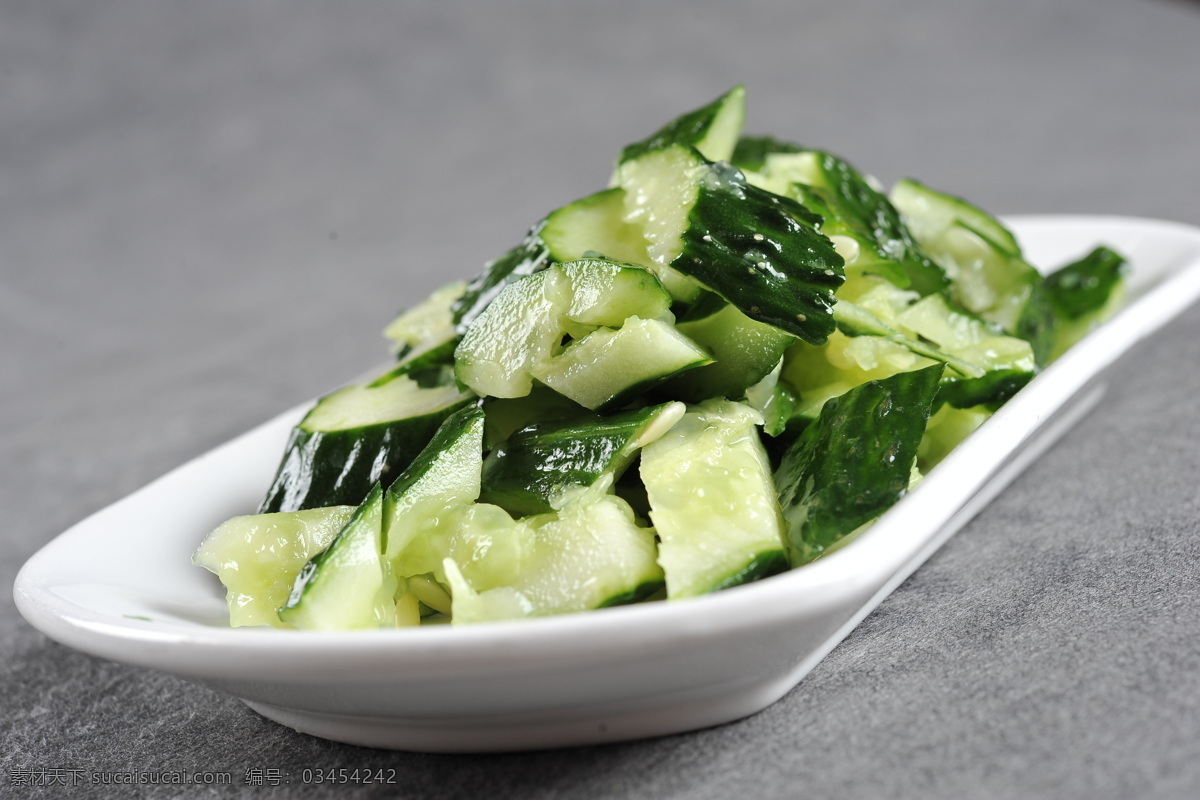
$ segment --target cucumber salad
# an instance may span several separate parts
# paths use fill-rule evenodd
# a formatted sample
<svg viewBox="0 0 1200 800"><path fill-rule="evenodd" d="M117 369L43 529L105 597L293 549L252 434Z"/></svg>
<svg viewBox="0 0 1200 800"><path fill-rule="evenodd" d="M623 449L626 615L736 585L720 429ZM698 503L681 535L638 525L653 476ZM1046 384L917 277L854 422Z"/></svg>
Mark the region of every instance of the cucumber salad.
<svg viewBox="0 0 1200 800"><path fill-rule="evenodd" d="M389 372L322 397L291 433L274 479L257 513L228 520L202 541L192 561L216 573L226 588L231 625L330 630L512 620L703 595L798 568L844 545L918 484L926 473L1044 367L1113 311L1121 298L1125 259L1104 246L1045 276L1024 259L1018 242L999 220L972 204L908 179L889 189L833 153L771 138L742 135L745 90L737 88L620 151L609 186L548 214L472 280L452 283L398 316L384 331L397 360Z"/></svg>

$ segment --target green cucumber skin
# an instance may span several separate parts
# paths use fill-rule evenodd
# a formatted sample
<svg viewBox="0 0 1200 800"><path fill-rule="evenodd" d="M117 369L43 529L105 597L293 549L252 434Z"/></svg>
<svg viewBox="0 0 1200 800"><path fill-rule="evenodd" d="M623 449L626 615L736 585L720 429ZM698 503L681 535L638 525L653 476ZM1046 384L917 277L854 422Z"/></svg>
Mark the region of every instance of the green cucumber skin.
<svg viewBox="0 0 1200 800"><path fill-rule="evenodd" d="M742 569L714 584L709 591L714 592L753 582L788 571L790 564L786 551L782 549L775 551L760 553Z"/></svg>
<svg viewBox="0 0 1200 800"><path fill-rule="evenodd" d="M314 590L320 584L326 563L337 557L340 548L351 545L351 538L359 535L361 526L368 523L368 517L381 511L383 490L382 485L377 483L370 490L349 520L329 545L306 563L297 576L288 600L279 612L281 620L288 624L290 615L302 612L301 608L311 597Z"/></svg>
<svg viewBox="0 0 1200 800"><path fill-rule="evenodd" d="M532 227L522 242L504 254L486 264L481 274L471 281L462 297L452 307L453 318L457 332L461 336L471 324L504 287L516 280L544 269L550 262L549 251L540 234L547 221L543 219Z"/></svg>
<svg viewBox="0 0 1200 800"><path fill-rule="evenodd" d="M809 425L785 453L775 477L794 565L806 564L848 534L888 509L906 493L919 447L944 367L938 365L865 383L827 402L814 422Z"/></svg>
<svg viewBox="0 0 1200 800"><path fill-rule="evenodd" d="M850 163L827 151L813 150L767 137L743 137L735 150L733 163L740 168L757 171L764 167L770 154L815 153L827 186L794 185L793 193L795 199L824 218L823 232L840 227L856 239L867 244L874 252L875 260L870 269L902 288L911 288L922 295L943 290L950 284L944 270L925 254L904 222L900 213L884 193L879 191Z"/></svg>
<svg viewBox="0 0 1200 800"><path fill-rule="evenodd" d="M833 316L834 292L844 281L843 261L827 238L814 228L821 220L797 202L749 185L740 171L727 165L711 164L689 215L681 252L670 266L719 294L752 319L772 325L813 344L822 344L835 327Z"/></svg>
<svg viewBox="0 0 1200 800"><path fill-rule="evenodd" d="M1120 286L1129 269L1125 257L1106 246L1099 246L1082 258L1059 269L1047 276L1044 283L1049 302L1057 319L1067 321L1078 320L1103 309L1116 289Z"/></svg>
<svg viewBox="0 0 1200 800"><path fill-rule="evenodd" d="M715 123L719 114L728 102L736 102L741 100L732 96L744 92L743 87L737 86L708 104L676 118L645 140L628 145L623 149L617 161L618 165L637 158L650 152L678 144L694 147L703 141Z"/></svg>
<svg viewBox="0 0 1200 800"><path fill-rule="evenodd" d="M519 517L554 511L550 500L569 486L589 486L607 472L619 479L634 459L636 452L630 445L640 432L666 406L660 405L604 417L592 414L581 420L537 422L517 431L489 453L483 464L480 501L497 505Z"/></svg>
<svg viewBox="0 0 1200 800"><path fill-rule="evenodd" d="M905 224L899 212L886 196L872 186L858 170L849 163L832 154L822 151L813 151L818 154L819 166L829 182L827 191L832 200L831 205L848 227L861 229L885 257L900 264L912 289L923 295L944 290L950 284L945 272L924 253Z"/></svg>
<svg viewBox="0 0 1200 800"><path fill-rule="evenodd" d="M648 599L655 594L665 589L665 579L646 581L634 587L627 592L611 596L595 607L598 609L607 608L638 603Z"/></svg>
<svg viewBox="0 0 1200 800"><path fill-rule="evenodd" d="M1023 306L1017 319L1014 334L1028 341L1033 349L1035 362L1040 366L1045 366L1048 362L1054 346L1056 321L1055 309L1051 295L1043 279L1035 277L1031 286L1030 294Z"/></svg>
<svg viewBox="0 0 1200 800"><path fill-rule="evenodd" d="M944 404L961 409L983 406L994 411L1002 405L1033 379L1035 373L1014 369L1004 369L993 371L977 378L943 380L940 386L933 406L935 410Z"/></svg>
<svg viewBox="0 0 1200 800"><path fill-rule="evenodd" d="M806 148L794 143L778 140L770 136L741 136L729 161L740 170L760 171L766 163L767 156L778 153L789 154L804 152Z"/></svg>
<svg viewBox="0 0 1200 800"><path fill-rule="evenodd" d="M257 513L283 512L340 505L360 505L377 481L388 487L426 446L444 419L471 400L467 399L445 409L423 416L333 432L310 432L298 427L293 429L275 478Z"/></svg>
<svg viewBox="0 0 1200 800"><path fill-rule="evenodd" d="M480 435L484 422L484 413L479 400L471 400L467 405L458 407L441 422L427 443L421 450L387 488L387 497L395 498L403 494L415 483L446 453L455 449L458 442L465 436Z"/></svg>

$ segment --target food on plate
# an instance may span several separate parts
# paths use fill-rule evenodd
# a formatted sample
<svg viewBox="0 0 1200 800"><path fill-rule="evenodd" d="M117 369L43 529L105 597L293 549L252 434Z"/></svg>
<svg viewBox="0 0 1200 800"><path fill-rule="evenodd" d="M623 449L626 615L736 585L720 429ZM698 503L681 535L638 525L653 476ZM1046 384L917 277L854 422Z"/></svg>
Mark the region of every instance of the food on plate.
<svg viewBox="0 0 1200 800"><path fill-rule="evenodd" d="M1121 298L1125 259L1103 246L1043 278L999 219L966 201L906 178L886 193L878 182L835 154L766 137L743 137L744 91L740 86L621 151L609 186L548 214L472 281L452 283L400 315L385 330L397 363L378 378L322 397L294 430L259 513L230 519L206 538L192 558L226 585L231 624L333 630L512 620L703 595L802 567L851 541L1049 363L1115 310Z"/></svg>

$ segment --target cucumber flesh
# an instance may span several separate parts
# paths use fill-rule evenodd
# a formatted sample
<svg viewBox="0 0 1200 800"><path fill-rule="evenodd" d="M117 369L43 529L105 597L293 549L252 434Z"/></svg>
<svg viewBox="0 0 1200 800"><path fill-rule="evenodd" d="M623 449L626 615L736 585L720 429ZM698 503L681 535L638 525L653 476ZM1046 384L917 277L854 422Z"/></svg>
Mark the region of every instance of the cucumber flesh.
<svg viewBox="0 0 1200 800"><path fill-rule="evenodd" d="M553 502L571 487L590 486L607 473L617 481L634 459L641 447L659 438L684 415L684 403L671 402L605 417L590 415L587 419L553 422L536 422L516 432L489 454L483 464L481 500L496 504L517 515L541 514L553 510Z"/></svg>
<svg viewBox="0 0 1200 800"><path fill-rule="evenodd" d="M484 413L478 406L469 406L456 412L441 425L429 443L388 489L384 503L385 522L382 550L389 561L394 560L422 530L423 525L435 523L443 508L473 502L479 496Z"/></svg>
<svg viewBox="0 0 1200 800"><path fill-rule="evenodd" d="M960 198L939 192L912 180L902 180L893 187L891 198L925 252L944 268L951 280L951 294L957 302L968 310L1000 325L1005 331L1039 338L1041 330L1050 326L1049 310L1042 301L1039 289L1042 279L1040 273L1023 259L1019 245L1012 233L992 215Z"/></svg>
<svg viewBox="0 0 1200 800"><path fill-rule="evenodd" d="M408 375L400 375L385 382L347 387L322 398L292 432L274 480L258 513L360 504L376 481L388 486L426 444L444 419L471 399L453 384L425 387Z"/></svg>
<svg viewBox="0 0 1200 800"><path fill-rule="evenodd" d="M902 179L895 184L890 194L890 200L905 218L910 229L918 240L934 240L955 223L961 223L985 237L1011 256L1021 256L1021 249L1014 235L992 215L961 198L935 190L913 179Z"/></svg>
<svg viewBox="0 0 1200 800"><path fill-rule="evenodd" d="M623 500L608 493L610 479L604 478L595 486L582 489L564 498L558 512L530 518L525 522L532 531L530 547L522 562L517 579L510 584L483 589L473 584L453 558L446 559L444 571L453 596L453 623L460 624L571 613L631 602L650 596L662 586L663 574L655 559L654 530L635 525L633 512Z"/></svg>
<svg viewBox="0 0 1200 800"><path fill-rule="evenodd" d="M955 447L978 428L992 413L983 407L955 408L947 403L937 410L930 418L919 446L917 465L921 472L926 473L935 466Z"/></svg>
<svg viewBox="0 0 1200 800"><path fill-rule="evenodd" d="M650 152L674 145L692 146L710 161L729 160L733 154L744 122L744 87L739 85L707 105L676 118L646 140L626 146L618 158L618 165L638 158Z"/></svg>
<svg viewBox="0 0 1200 800"><path fill-rule="evenodd" d="M384 515L384 491L377 484L330 545L307 563L297 576L288 600L279 612L280 620L291 627L313 630L332 630L395 627L397 623L395 600L396 583L381 556Z"/></svg>
<svg viewBox="0 0 1200 800"><path fill-rule="evenodd" d="M944 367L938 365L863 384L826 403L818 416L788 448L775 475L793 566L808 563L898 501L908 490L919 447Z"/></svg>
<svg viewBox="0 0 1200 800"><path fill-rule="evenodd" d="M783 571L787 566L780 512L767 459L755 427L762 421L758 413L742 404L721 400L706 402L692 408L669 432L643 449L639 470L649 496L650 514L660 538L659 561L665 571L668 598L675 599L700 595Z"/></svg>
<svg viewBox="0 0 1200 800"><path fill-rule="evenodd" d="M260 625L284 627L276 611L287 601L297 572L315 555L326 548L355 512L353 505L290 512L262 514L235 517L222 524L205 538L192 557L193 563L214 572L226 587L230 625L234 627Z"/></svg>
<svg viewBox="0 0 1200 800"><path fill-rule="evenodd" d="M412 361L454 340L456 336L452 307L466 293L467 285L464 281L456 281L440 288L422 302L398 315L384 330L383 335L392 342L394 354L402 363Z"/></svg>
<svg viewBox="0 0 1200 800"><path fill-rule="evenodd" d="M628 400L681 373L713 363L710 354L668 324L657 319L643 319L633 316L618 329L601 328L572 343L558 355L535 367L533 375L544 384L586 408L594 410L605 410L618 407Z"/></svg>
<svg viewBox="0 0 1200 800"><path fill-rule="evenodd" d="M672 379L666 389L672 395L690 402L716 397L739 399L745 396L749 388L763 380L778 365L783 354L796 338L789 333L749 318L732 305L722 303L721 309L702 318L682 321L675 325L678 331L711 353L714 362Z"/></svg>
<svg viewBox="0 0 1200 800"><path fill-rule="evenodd" d="M643 268L601 259L588 259L556 265L508 286L467 331L455 353L457 379L482 396L507 398L522 397L530 393L535 370L546 364L561 351L564 336L582 338L600 326L619 327L630 317L674 320L669 310L670 297L654 277Z"/></svg>
<svg viewBox="0 0 1200 800"><path fill-rule="evenodd" d="M417 534L408 538L406 545L392 561L392 568L397 576L410 578L423 575L441 585L448 585L443 563L448 559L453 560L461 573L479 590L511 584L519 578L531 545L532 532L524 521L514 520L503 508L483 502L448 505L439 510L437 518L424 520ZM440 612L448 613L450 608L437 607Z"/></svg>
<svg viewBox="0 0 1200 800"><path fill-rule="evenodd" d="M541 234L552 261L563 263L599 255L611 260L648 266L649 259L640 229L624 220L624 192L618 186L588 196L557 210L548 216Z"/></svg>
<svg viewBox="0 0 1200 800"><path fill-rule="evenodd" d="M452 306L453 320L458 334L465 333L487 306L510 284L545 268L549 262L549 250L540 235L547 221L543 219L531 227L523 240L507 252L486 264L480 274L469 283L464 293Z"/></svg>

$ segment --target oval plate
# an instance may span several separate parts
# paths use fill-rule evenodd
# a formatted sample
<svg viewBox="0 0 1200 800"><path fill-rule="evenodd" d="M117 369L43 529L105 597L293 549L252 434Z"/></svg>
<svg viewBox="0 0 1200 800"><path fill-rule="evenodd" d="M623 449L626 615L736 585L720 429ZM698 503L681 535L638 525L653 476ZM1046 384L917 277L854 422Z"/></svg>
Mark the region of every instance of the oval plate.
<svg viewBox="0 0 1200 800"><path fill-rule="evenodd" d="M290 431L308 406L296 408L174 471L62 533L25 564L13 587L17 607L32 625L63 644L98 656L177 674L229 692L269 718L316 736L367 746L426 751L469 752L546 748L634 739L706 727L753 714L780 698L914 570L1097 402L1103 389L1096 379L1119 356L1200 298L1200 229L1173 223L1122 218L1029 216L1008 220L1035 264L1059 266L1103 242L1126 254L1132 265L1128 307L1039 375L862 536L824 559L777 577L692 600L613 608L578 615L460 628L447 626L379 631L323 633L228 627L222 588L213 575L190 564L190 553L221 520L255 509Z"/></svg>

